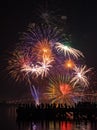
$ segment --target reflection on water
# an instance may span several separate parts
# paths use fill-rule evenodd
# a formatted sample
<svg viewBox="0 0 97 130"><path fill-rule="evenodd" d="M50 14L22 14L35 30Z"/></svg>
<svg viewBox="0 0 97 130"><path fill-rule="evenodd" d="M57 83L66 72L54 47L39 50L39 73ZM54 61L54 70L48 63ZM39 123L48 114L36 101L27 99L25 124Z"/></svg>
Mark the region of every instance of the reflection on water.
<svg viewBox="0 0 97 130"><path fill-rule="evenodd" d="M12 106L8 106L2 105L4 106L0 106L0 130L97 130L97 122L84 122L86 121L80 122L76 122L70 121L72 122L68 121L67 122L65 121L44 121L46 120L42 121L36 121L22 122L16 121L16 107L11 105Z"/></svg>
<svg viewBox="0 0 97 130"><path fill-rule="evenodd" d="M77 123L78 122L73 122L59 121L37 121L39 122L35 122L36 127L34 128L36 129L34 129L33 124L33 122L27 122L23 123L23 121L19 126L19 130L92 130L97 130L97 128L96 123L86 122L88 123L83 122Z"/></svg>

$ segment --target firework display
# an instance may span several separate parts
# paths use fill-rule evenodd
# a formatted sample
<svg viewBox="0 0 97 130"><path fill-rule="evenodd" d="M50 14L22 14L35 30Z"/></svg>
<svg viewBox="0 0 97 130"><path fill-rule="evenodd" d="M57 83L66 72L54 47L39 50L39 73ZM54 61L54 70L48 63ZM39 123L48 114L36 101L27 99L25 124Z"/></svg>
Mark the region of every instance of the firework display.
<svg viewBox="0 0 97 130"><path fill-rule="evenodd" d="M18 82L23 81L27 82L31 92L33 98L36 104L40 104L41 102L58 103L66 104L69 106L73 106L76 102L81 101L81 100L84 96L84 94L86 99L86 95L84 90L89 87L89 74L88 74L91 70L91 68L86 68L88 67L84 64L77 64L81 57L83 60L84 56L83 53L77 49L74 48L68 45L69 41L66 37L67 36L59 26L58 27L56 26L50 25L50 21L46 23L36 24L35 23L29 24L26 31L24 32L20 38L20 42L18 44L16 48L11 54L11 56L8 61L8 65L7 70L8 70L10 75ZM35 82L37 81L38 87L38 91ZM41 100L39 96L39 95L41 95Z"/></svg>
<svg viewBox="0 0 97 130"><path fill-rule="evenodd" d="M84 92L80 90L82 89L81 88L77 83L75 87L72 86L74 86L74 82L71 83L70 80L71 82L71 77L70 77L66 75L59 75L55 77L53 77L51 78L49 83L49 87L46 89L48 90L47 93L45 93L49 99L50 99L52 103L56 103L56 104L58 103L65 104L69 106L74 106L74 104L78 102L80 99L80 95ZM78 98L79 96L79 100Z"/></svg>

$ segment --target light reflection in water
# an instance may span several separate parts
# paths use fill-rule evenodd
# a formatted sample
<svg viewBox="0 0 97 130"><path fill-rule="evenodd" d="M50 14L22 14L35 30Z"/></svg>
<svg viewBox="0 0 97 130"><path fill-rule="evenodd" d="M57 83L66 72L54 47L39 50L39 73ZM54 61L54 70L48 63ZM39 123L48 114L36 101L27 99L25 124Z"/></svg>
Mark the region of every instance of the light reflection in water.
<svg viewBox="0 0 97 130"><path fill-rule="evenodd" d="M19 130L97 130L97 123L95 122L96 123L92 122L94 123L89 122L85 123L87 122L77 122L79 123L75 122L72 122L68 121L70 122L66 121L36 121L38 122L34 122L35 125L36 125L36 129L33 128L33 123L33 122L30 122L26 123L28 122L22 123L21 124L19 128Z"/></svg>
<svg viewBox="0 0 97 130"><path fill-rule="evenodd" d="M70 122L61 122L60 125L60 130L72 130L72 123Z"/></svg>
<svg viewBox="0 0 97 130"><path fill-rule="evenodd" d="M42 121L30 121L26 122L26 121L24 122L16 121L16 113L15 109L16 111L15 107L11 106L0 106L0 123L1 121L0 127L3 127L3 129L0 128L0 130L4 130L2 129L7 130L33 130L33 122L34 122L36 126L36 130L97 130L97 121L93 122L95 121L89 122L90 121L86 122L87 121L80 122L66 121L68 122L64 121L44 121L46 120Z"/></svg>

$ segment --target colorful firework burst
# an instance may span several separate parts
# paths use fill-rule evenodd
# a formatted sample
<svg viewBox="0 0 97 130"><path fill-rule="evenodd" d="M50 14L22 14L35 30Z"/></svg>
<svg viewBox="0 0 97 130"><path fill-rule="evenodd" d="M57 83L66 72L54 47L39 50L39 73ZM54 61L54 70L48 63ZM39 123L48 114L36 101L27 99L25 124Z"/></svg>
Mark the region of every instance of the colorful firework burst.
<svg viewBox="0 0 97 130"><path fill-rule="evenodd" d="M66 69L72 69L76 66L74 61L72 59L69 59L65 60L65 61L63 65Z"/></svg>
<svg viewBox="0 0 97 130"><path fill-rule="evenodd" d="M11 58L9 58L8 63L9 64L7 68L7 70L8 70L10 75L17 81L21 81L24 80L26 75L24 74L26 73L21 73L21 71L20 71L23 65L24 66L28 64L29 64L30 60L29 62L29 57L24 55L23 52L16 49L11 55Z"/></svg>
<svg viewBox="0 0 97 130"><path fill-rule="evenodd" d="M24 47L24 45L28 47L28 45L32 45L31 46L35 45L35 44L40 42L45 39L46 40L50 42L50 43L54 43L58 41L62 36L62 32L61 29L53 26L53 28L51 25L45 24L41 24L39 25L34 23L30 23L28 26L27 31L23 32L20 38L21 43Z"/></svg>
<svg viewBox="0 0 97 130"><path fill-rule="evenodd" d="M74 70L74 76L71 81L72 82L74 82L74 86L77 84L82 84L83 87L87 87L89 84L88 78L87 78L86 74L91 71L91 68L88 68L87 70L86 64L85 66L77 67L75 65Z"/></svg>
<svg viewBox="0 0 97 130"><path fill-rule="evenodd" d="M78 101L79 101L80 98L78 99L78 96L79 98L82 92L81 91L81 86L77 85L74 87L73 88L74 84L73 86L74 83L72 82L71 84L71 78L67 76L60 75L56 77L51 77L49 85L47 89L47 92L45 93L49 99L51 103L55 103L59 104L57 103L67 104L69 106L74 106L74 104Z"/></svg>
<svg viewBox="0 0 97 130"><path fill-rule="evenodd" d="M37 43L34 47L32 53L36 54L38 60L42 61L46 61L45 62L49 60L53 60L54 58L51 46L50 42L47 40L46 39L42 40L42 41Z"/></svg>
<svg viewBox="0 0 97 130"><path fill-rule="evenodd" d="M60 44L62 43L57 42L55 46L55 48L56 48L58 52L62 53L62 51L65 55L66 56L70 57L71 55L76 58L79 59L77 58L81 56L84 57L81 51L78 50L66 45Z"/></svg>

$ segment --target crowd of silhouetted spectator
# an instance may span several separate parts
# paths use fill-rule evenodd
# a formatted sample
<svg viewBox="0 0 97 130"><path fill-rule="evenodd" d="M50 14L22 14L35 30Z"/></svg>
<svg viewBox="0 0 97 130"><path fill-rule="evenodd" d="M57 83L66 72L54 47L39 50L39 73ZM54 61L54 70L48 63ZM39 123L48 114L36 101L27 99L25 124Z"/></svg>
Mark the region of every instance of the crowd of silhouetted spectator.
<svg viewBox="0 0 97 130"><path fill-rule="evenodd" d="M44 104L42 103L38 105L32 104L19 104L19 106L17 108L17 118L23 120L43 120L41 119L50 120L48 119L53 120L59 119L64 120L76 120L81 119L79 120L83 119L92 120L96 120L97 118L97 105L96 103L82 102L78 102L80 103L73 105L75 106L68 106L65 104Z"/></svg>

